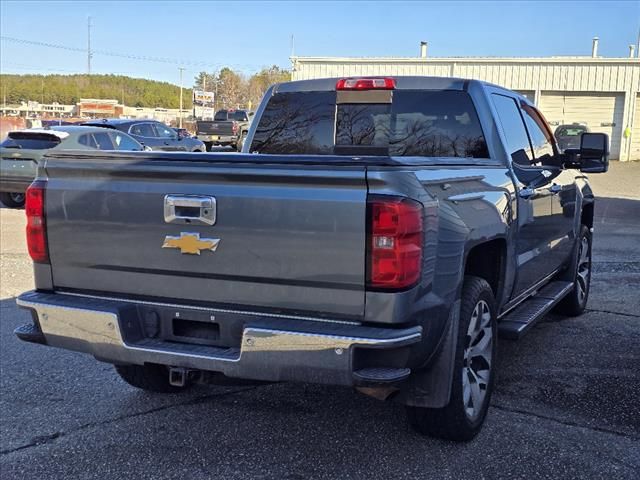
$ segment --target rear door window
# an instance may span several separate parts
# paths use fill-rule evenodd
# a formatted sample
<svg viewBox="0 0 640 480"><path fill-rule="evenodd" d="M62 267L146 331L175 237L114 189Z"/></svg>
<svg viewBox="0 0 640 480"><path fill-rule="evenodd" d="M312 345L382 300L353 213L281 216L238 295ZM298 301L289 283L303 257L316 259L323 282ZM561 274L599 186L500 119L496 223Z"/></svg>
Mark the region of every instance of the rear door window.
<svg viewBox="0 0 640 480"><path fill-rule="evenodd" d="M156 136L153 128L150 123L138 123L140 124L135 124L130 128L129 133L133 135L137 135L138 136L151 138Z"/></svg>
<svg viewBox="0 0 640 480"><path fill-rule="evenodd" d="M336 92L307 92L281 93L273 96L266 107L256 131L251 148L251 152L289 154L338 154L351 152L366 155L414 156L429 157L464 157L485 158L489 156L484 136L472 100L466 92L453 91L395 90L391 103L341 103L336 106Z"/></svg>
<svg viewBox="0 0 640 480"><path fill-rule="evenodd" d="M494 105L506 139L508 149L513 161L517 164L523 166L531 166L534 158L530 142L521 116L519 108L514 98L498 94L492 94Z"/></svg>
<svg viewBox="0 0 640 480"><path fill-rule="evenodd" d="M156 131L156 135L161 138L172 138L177 136L176 132L172 129L160 123L155 123L154 127Z"/></svg>
<svg viewBox="0 0 640 480"><path fill-rule="evenodd" d="M78 142L79 143L88 147L97 149L99 147L98 146L92 134L84 134L79 137Z"/></svg>
<svg viewBox="0 0 640 480"><path fill-rule="evenodd" d="M120 132L112 132L113 138L112 138L117 150L138 151L142 151L142 146L136 141L132 138L127 135Z"/></svg>
<svg viewBox="0 0 640 480"><path fill-rule="evenodd" d="M114 150L114 146L110 137L109 132L98 132L93 134L96 143L99 150Z"/></svg>

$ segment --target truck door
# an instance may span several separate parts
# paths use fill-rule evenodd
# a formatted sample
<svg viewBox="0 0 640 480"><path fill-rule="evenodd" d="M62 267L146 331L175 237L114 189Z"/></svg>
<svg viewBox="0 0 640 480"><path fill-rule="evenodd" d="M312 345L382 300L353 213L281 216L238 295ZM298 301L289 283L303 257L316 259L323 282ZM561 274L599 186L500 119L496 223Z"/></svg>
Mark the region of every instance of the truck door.
<svg viewBox="0 0 640 480"><path fill-rule="evenodd" d="M551 273L557 268L553 259L550 246L555 236L552 215L552 172L535 164L535 157L519 107L515 98L500 94L494 93L492 98L505 139L508 152L511 156L513 170L516 182L518 230L516 240L516 260L517 270L513 296L520 294Z"/></svg>
<svg viewBox="0 0 640 480"><path fill-rule="evenodd" d="M553 262L557 268L563 265L570 259L575 239L574 235L577 193L575 179L575 170L565 169L554 139L543 116L533 107L523 102L521 106L522 112L532 145L536 165L552 173L549 179L552 183L549 187L551 194L551 219L550 226L553 231L553 235L550 244Z"/></svg>

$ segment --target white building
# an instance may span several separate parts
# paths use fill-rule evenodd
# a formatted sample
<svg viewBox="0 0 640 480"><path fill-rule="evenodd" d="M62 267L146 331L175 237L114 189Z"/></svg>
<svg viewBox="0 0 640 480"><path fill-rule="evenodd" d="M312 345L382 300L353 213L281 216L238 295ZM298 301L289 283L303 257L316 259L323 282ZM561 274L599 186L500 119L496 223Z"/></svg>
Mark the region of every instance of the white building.
<svg viewBox="0 0 640 480"><path fill-rule="evenodd" d="M177 122L180 116L180 109L155 108L141 107L136 107L124 106L121 118L129 118L133 119L138 118L148 118L157 120L168 124ZM192 115L192 110L182 109L182 117L184 121Z"/></svg>
<svg viewBox="0 0 640 480"><path fill-rule="evenodd" d="M629 58L607 58L597 57L597 40L594 39L594 55L590 57L506 58L432 58L426 56L426 47L421 48L421 57L359 58L317 57L292 57L293 80L335 77L389 75L406 76L434 76L457 77L484 80L522 93L537 105L552 126L576 122L587 124L591 131L608 133L610 140L610 159L640 160L640 59L633 57L633 48Z"/></svg>

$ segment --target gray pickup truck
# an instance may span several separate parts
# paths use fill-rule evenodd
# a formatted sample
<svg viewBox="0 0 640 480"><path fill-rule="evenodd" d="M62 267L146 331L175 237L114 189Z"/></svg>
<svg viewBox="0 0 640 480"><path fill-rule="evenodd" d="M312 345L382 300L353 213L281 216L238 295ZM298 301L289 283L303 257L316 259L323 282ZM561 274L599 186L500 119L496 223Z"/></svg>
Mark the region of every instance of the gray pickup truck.
<svg viewBox="0 0 640 480"><path fill-rule="evenodd" d="M228 110L224 109L216 112L213 120L198 120L196 123L196 137L205 143L207 151L211 151L214 145L225 146L230 146L240 152L247 137L248 132L254 113L246 110Z"/></svg>
<svg viewBox="0 0 640 480"><path fill-rule="evenodd" d="M560 154L545 119L525 97L499 87L470 79L400 77L311 80L278 84L268 90L257 112L242 154L118 153L51 151L27 193L28 247L34 261L36 290L20 295L18 305L31 311L32 322L15 330L22 340L84 352L112 365L126 382L142 389L164 392L181 391L195 382L298 381L352 386L369 395L406 404L411 424L422 433L455 440L470 440L482 428L495 379L497 335L516 340L552 308L571 316L583 312L589 295L594 198L584 172L605 172L608 166L606 134L583 134L581 148Z"/></svg>

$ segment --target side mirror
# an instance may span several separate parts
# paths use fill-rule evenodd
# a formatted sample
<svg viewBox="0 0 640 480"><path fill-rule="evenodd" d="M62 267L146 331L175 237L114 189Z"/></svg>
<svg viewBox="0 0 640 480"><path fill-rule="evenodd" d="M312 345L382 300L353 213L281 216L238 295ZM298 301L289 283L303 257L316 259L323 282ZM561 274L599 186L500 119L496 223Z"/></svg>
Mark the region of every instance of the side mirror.
<svg viewBox="0 0 640 480"><path fill-rule="evenodd" d="M581 135L580 156L580 171L587 173L602 173L607 172L609 164L608 156L609 154L609 146L608 135L601 133L584 133Z"/></svg>

